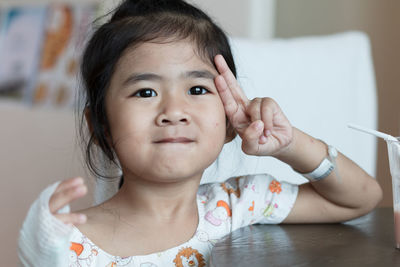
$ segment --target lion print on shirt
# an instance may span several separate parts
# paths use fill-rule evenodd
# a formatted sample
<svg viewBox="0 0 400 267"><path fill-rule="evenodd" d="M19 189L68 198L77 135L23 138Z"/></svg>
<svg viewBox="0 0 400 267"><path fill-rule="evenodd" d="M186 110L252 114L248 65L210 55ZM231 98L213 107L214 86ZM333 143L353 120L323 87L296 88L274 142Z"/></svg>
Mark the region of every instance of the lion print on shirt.
<svg viewBox="0 0 400 267"><path fill-rule="evenodd" d="M190 247L183 247L178 253L173 261L177 267L201 267L206 266L206 264L202 254L197 250Z"/></svg>

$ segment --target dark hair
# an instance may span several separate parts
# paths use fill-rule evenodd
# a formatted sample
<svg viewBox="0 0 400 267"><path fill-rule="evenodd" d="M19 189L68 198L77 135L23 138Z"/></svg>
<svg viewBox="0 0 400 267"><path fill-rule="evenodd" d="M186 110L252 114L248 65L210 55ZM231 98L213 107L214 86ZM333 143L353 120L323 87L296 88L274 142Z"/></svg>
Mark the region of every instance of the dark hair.
<svg viewBox="0 0 400 267"><path fill-rule="evenodd" d="M108 119L106 115L105 98L116 65L126 49L148 42L164 43L188 39L196 46L198 55L203 59L214 65L214 57L218 54L222 55L236 77L236 70L228 39L225 33L204 12L182 0L125 0L117 7L108 21L95 30L84 51L81 66L81 76L84 88L82 114L79 126L81 139L85 145L86 163L92 173L99 177L112 177L102 172L105 167L96 168L97 152L104 153L109 164L119 166L112 146L107 138L110 134ZM86 139L83 129L85 114L89 122L90 139ZM227 136L231 137L235 136L233 129L228 122Z"/></svg>

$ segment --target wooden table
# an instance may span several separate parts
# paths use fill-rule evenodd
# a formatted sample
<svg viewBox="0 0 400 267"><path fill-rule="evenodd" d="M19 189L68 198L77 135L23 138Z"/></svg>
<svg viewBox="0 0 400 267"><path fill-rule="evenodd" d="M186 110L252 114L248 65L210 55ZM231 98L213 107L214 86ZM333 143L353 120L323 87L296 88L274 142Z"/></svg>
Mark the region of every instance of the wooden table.
<svg viewBox="0 0 400 267"><path fill-rule="evenodd" d="M393 208L378 208L366 216L341 224L318 224L296 225L254 225L239 229L222 239L216 244L211 254L211 266L217 267L232 266L238 267L277 266L375 266L400 266L400 250L395 248L393 218Z"/></svg>

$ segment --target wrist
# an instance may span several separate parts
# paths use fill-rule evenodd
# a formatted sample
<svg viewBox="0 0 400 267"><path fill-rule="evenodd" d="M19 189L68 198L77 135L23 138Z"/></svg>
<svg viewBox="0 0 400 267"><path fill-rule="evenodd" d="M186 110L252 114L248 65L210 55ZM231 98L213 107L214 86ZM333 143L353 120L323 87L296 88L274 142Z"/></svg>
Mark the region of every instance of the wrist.
<svg viewBox="0 0 400 267"><path fill-rule="evenodd" d="M293 156L295 156L297 148L297 144L299 136L299 131L297 128L293 127L292 128L292 139L290 143L288 145L272 155L270 156L272 156L279 160L283 162L288 163Z"/></svg>
<svg viewBox="0 0 400 267"><path fill-rule="evenodd" d="M318 140L294 127L293 128L293 135L292 142L284 149L275 155L274 157L292 167L296 171L300 173L308 173L312 171L318 167L321 162L327 155L327 148L326 144Z"/></svg>
<svg viewBox="0 0 400 267"><path fill-rule="evenodd" d="M300 173L301 175L310 181L313 182L319 181L329 176L336 168L336 159L338 155L338 153L335 147L325 144L328 148L328 155L321 162L318 167L311 172L307 173ZM339 174L336 169L336 176L340 181L340 177Z"/></svg>

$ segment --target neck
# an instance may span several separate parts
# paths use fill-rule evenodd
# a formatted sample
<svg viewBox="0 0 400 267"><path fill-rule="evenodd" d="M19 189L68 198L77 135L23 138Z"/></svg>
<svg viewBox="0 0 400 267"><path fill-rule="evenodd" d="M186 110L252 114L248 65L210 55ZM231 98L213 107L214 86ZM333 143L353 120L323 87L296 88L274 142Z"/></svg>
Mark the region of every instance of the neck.
<svg viewBox="0 0 400 267"><path fill-rule="evenodd" d="M185 217L189 215L197 215L197 206L196 197L199 184L201 178L201 174L193 177L178 181L168 182L155 182L149 179L143 179L130 175L124 174L124 184L120 190L110 201L110 206L118 209L121 215L127 219L134 218L138 216L151 218L158 221L171 222L181 217Z"/></svg>

